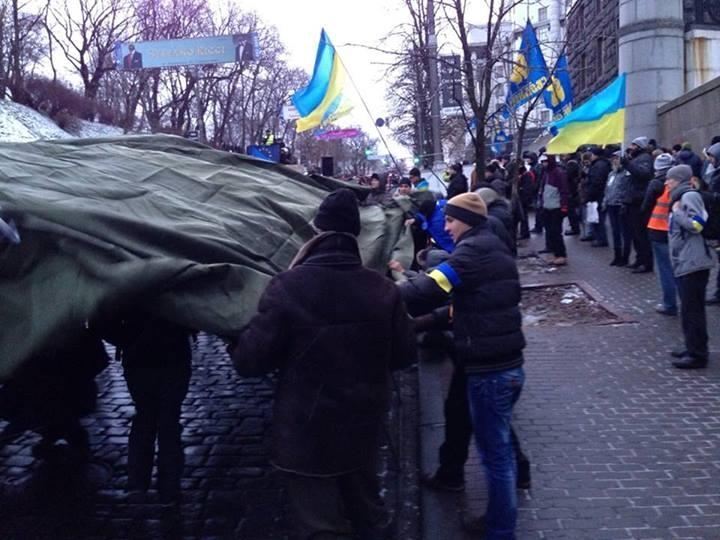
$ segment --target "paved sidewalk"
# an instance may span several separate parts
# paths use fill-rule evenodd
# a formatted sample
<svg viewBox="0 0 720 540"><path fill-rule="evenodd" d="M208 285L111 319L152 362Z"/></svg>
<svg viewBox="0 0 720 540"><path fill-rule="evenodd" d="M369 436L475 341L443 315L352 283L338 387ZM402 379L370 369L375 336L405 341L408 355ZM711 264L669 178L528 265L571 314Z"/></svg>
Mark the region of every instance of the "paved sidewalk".
<svg viewBox="0 0 720 540"><path fill-rule="evenodd" d="M268 445L273 389L272 378L240 378L234 372L222 342L213 336L201 335L193 353L193 374L189 393L184 403L182 416L186 461L183 479L183 500L179 508L163 507L152 490L147 501L130 500L125 491L127 480L127 435L134 410L119 365L115 362L98 378L100 391L98 412L84 422L90 431L93 457L89 467L62 462L62 466L52 466L32 458L31 448L40 437L30 432L0 449L0 539L131 539L186 538L260 540L294 539L282 479L268 464ZM396 514L401 538L409 540L418 539L417 420L417 376L414 370L395 374L392 408L381 456L382 483L388 506Z"/></svg>
<svg viewBox="0 0 720 540"><path fill-rule="evenodd" d="M591 247L574 237L566 238L570 265L555 272L524 276L525 283L585 281L611 306L638 322L607 326L534 327L526 330L526 385L515 411L515 425L524 449L532 461L532 490L520 492L518 539L582 540L623 539L720 539L720 367L719 342L720 307L707 307L711 345L711 364L709 369L685 372L672 368L668 352L681 344L680 320L654 313L660 295L655 274L631 274L629 270L610 267L611 250ZM474 447L466 471L467 491L461 495L438 495L423 489L424 538L450 540L469 538L459 528L459 511L467 510L474 515L483 513L486 500L483 476ZM420 367L422 468L429 473L437 466L436 450L442 438L442 393L450 373L449 365L424 362ZM532 249L542 249L541 239L535 236L528 246Z"/></svg>

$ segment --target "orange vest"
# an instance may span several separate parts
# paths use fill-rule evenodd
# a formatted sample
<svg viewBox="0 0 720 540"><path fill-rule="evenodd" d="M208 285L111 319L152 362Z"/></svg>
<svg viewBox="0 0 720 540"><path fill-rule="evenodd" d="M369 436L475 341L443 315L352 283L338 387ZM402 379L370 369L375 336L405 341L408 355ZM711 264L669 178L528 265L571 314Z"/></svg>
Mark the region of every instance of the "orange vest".
<svg viewBox="0 0 720 540"><path fill-rule="evenodd" d="M668 222L671 201L669 188L665 187L662 195L658 198L647 226L650 229L667 232L669 229L669 220Z"/></svg>

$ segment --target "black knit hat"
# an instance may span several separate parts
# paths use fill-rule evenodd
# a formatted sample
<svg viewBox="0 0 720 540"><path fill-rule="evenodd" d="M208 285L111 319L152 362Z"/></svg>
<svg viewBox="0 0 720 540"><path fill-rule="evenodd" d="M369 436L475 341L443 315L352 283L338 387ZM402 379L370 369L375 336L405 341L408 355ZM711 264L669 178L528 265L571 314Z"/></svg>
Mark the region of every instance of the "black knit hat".
<svg viewBox="0 0 720 540"><path fill-rule="evenodd" d="M361 228L357 197L355 196L354 192L346 188L341 188L329 194L320 205L318 212L314 220L314 225L322 231L331 231L348 233L356 236L359 235Z"/></svg>

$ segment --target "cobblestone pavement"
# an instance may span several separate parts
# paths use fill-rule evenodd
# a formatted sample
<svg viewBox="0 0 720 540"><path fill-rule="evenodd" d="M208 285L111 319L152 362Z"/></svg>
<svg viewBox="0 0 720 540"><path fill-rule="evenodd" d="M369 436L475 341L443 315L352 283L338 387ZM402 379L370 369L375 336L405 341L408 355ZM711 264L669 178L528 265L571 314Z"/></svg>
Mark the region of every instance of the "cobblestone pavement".
<svg viewBox="0 0 720 540"><path fill-rule="evenodd" d="M274 382L269 378L243 379L236 376L220 340L202 334L194 348L193 373L189 394L184 403L182 416L186 461L183 482L183 500L179 508L168 508L158 504L156 494L151 491L148 500L141 502L129 500L125 491L127 454L126 450L129 422L134 410L118 364L114 362L98 379L101 389L98 412L85 422L91 434L93 458L89 468L65 462L60 466L43 464L32 457L31 446L39 437L29 433L5 446L0 452L0 539L53 538L231 538L257 540L293 538L281 478L268 465L268 430ZM391 508L400 508L397 514L402 538L417 539L417 378L415 370L395 375L394 407L389 421L388 440L382 451L382 478L387 501Z"/></svg>
<svg viewBox="0 0 720 540"><path fill-rule="evenodd" d="M608 267L611 256L609 249L592 248L575 237L567 238L569 265L554 272L523 275L526 283L586 281L605 302L638 322L607 326L540 327L527 329L526 384L515 413L515 425L524 449L532 460L532 490L520 492L518 539L584 540L620 539L720 539L720 367L719 342L720 307L708 306L711 357L709 369L685 372L672 368L668 351L682 344L679 319L654 313L660 295L655 274L631 274L629 270ZM449 540L466 538L458 524L458 511L482 514L486 500L482 471L474 447L465 473L469 488L460 496L423 493L424 538ZM421 365L423 469L430 472L436 465L436 448L441 435L440 386L432 380L439 374L447 380L448 366ZM529 248L542 249L541 239L534 237ZM435 394L434 403L429 403L430 392Z"/></svg>

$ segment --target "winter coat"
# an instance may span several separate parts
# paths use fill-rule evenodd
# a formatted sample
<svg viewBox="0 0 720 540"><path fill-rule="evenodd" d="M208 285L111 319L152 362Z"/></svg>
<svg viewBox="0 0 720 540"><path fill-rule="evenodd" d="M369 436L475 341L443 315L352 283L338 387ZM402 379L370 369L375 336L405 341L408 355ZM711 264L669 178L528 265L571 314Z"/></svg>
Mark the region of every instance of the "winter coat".
<svg viewBox="0 0 720 540"><path fill-rule="evenodd" d="M335 476L363 467L377 453L381 428L389 400L390 369L408 366L415 358L415 335L399 291L393 283L378 273L363 267L356 238L348 234L329 232L317 236L305 245L289 270L279 274L271 280L260 300L257 314L240 334L231 359L241 376L258 376L278 369L278 377L274 404L271 461L279 469L312 476Z"/></svg>
<svg viewBox="0 0 720 540"><path fill-rule="evenodd" d="M583 191L585 196L585 202L602 202L609 175L612 170L610 162L606 158L599 157L592 162L588 170L587 176L584 181L584 187Z"/></svg>
<svg viewBox="0 0 720 540"><path fill-rule="evenodd" d="M391 194L383 189L379 189L377 190L372 190L361 204L361 206L379 205L384 206L388 204L393 200Z"/></svg>
<svg viewBox="0 0 720 540"><path fill-rule="evenodd" d="M679 164L685 164L691 167L693 172L693 176L700 178L702 178L703 166L703 160L696 154L692 150L684 149L679 152L677 158Z"/></svg>
<svg viewBox="0 0 720 540"><path fill-rule="evenodd" d="M720 193L720 167L719 167L712 170L708 177L708 181L707 182L709 187L709 191L716 193Z"/></svg>
<svg viewBox="0 0 720 540"><path fill-rule="evenodd" d="M643 202L641 206L641 213L651 213L654 208L658 198L664 193L666 176L667 171L661 171L656 173L656 176L652 179L648 185Z"/></svg>
<svg viewBox="0 0 720 540"><path fill-rule="evenodd" d="M604 207L615 206L620 206L624 204L629 204L630 200L630 193L631 187L629 174L625 169L621 168L613 171L609 175L603 202Z"/></svg>
<svg viewBox="0 0 720 540"><path fill-rule="evenodd" d="M630 160L624 159L623 162L624 167L630 175L629 205L640 206L644 199L648 184L654 175L654 164L652 156L645 151L641 151Z"/></svg>
<svg viewBox="0 0 720 540"><path fill-rule="evenodd" d="M45 426L63 426L95 411L97 396L96 376L107 367L109 359L103 344L99 337L87 330L81 328L72 338L64 337L67 341L58 346L51 347L30 358L13 373L12 378L0 387L0 417L12 422L22 429L35 429Z"/></svg>
<svg viewBox="0 0 720 540"><path fill-rule="evenodd" d="M581 167L577 160L571 159L566 162L566 171L569 195L569 205L575 207L581 205L580 195Z"/></svg>
<svg viewBox="0 0 720 540"><path fill-rule="evenodd" d="M666 171L658 171L653 179L649 184L641 208L641 215L646 216L652 215L658 200L663 194L665 190ZM648 226L648 235L651 241L663 243L668 243L668 236L667 232L655 229Z"/></svg>
<svg viewBox="0 0 720 540"><path fill-rule="evenodd" d="M680 277L691 273L713 268L715 264L714 250L710 249L701 233L706 223L708 216L701 194L686 185L681 185L671 193L671 203L679 202L678 207L672 209L669 219L669 246L671 263L675 277Z"/></svg>
<svg viewBox="0 0 720 540"><path fill-rule="evenodd" d="M541 197L543 209L548 210L562 209L567 211L569 202L569 192L566 173L563 168L558 166L555 161L553 156L548 156L548 165L544 175Z"/></svg>
<svg viewBox="0 0 720 540"><path fill-rule="evenodd" d="M517 251L514 232L515 228L509 201L505 199L496 199L487 206L489 226L493 233L497 235L510 250L513 255L517 255Z"/></svg>
<svg viewBox="0 0 720 540"><path fill-rule="evenodd" d="M466 176L461 172L455 172L450 179L447 191L447 198L449 199L459 194L468 192L468 181Z"/></svg>
<svg viewBox="0 0 720 540"><path fill-rule="evenodd" d="M529 207L534 201L536 185L535 184L534 173L530 171L521 174L518 184L518 193L519 199L523 207Z"/></svg>
<svg viewBox="0 0 720 540"><path fill-rule="evenodd" d="M420 211L414 216L421 229L427 233L438 246L449 253L453 251L454 247L454 243L451 236L444 230L445 220L444 210L447 200L442 199L436 202L434 201L425 201L421 204Z"/></svg>
<svg viewBox="0 0 720 540"><path fill-rule="evenodd" d="M465 368L466 373L485 373L501 371L521 366L523 362L522 350L525 346L520 308L521 289L516 263L507 247L490 229L486 220L462 235L449 259L431 272L404 282L399 287L412 315L422 315L444 305L451 296L453 307L452 323L457 363Z"/></svg>

